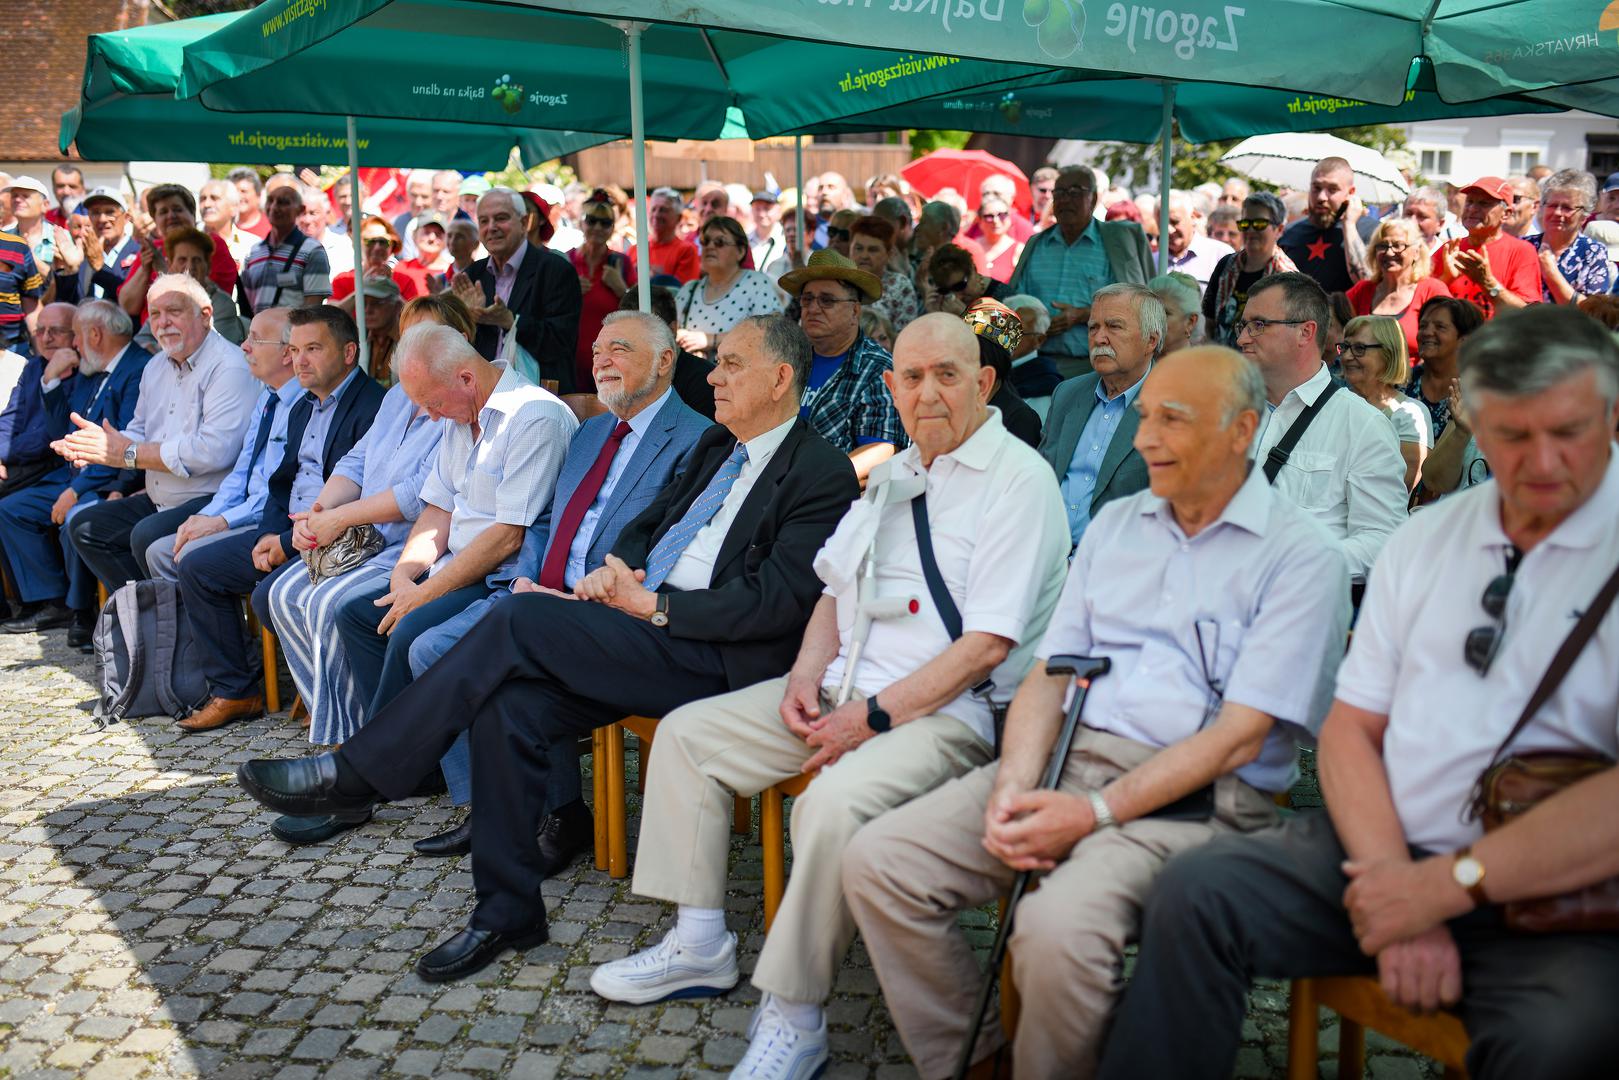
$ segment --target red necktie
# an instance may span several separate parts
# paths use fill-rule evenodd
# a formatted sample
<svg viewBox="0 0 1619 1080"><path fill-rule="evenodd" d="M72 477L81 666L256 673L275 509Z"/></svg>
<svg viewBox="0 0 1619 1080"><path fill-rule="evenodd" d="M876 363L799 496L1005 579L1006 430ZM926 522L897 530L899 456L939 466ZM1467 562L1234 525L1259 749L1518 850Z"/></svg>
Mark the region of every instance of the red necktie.
<svg viewBox="0 0 1619 1080"><path fill-rule="evenodd" d="M621 419L600 451L596 460L574 492L562 515L551 531L550 545L543 564L538 583L542 587L561 591L566 589L565 572L571 547L585 514L598 495L621 443L631 430L630 425Z"/></svg>

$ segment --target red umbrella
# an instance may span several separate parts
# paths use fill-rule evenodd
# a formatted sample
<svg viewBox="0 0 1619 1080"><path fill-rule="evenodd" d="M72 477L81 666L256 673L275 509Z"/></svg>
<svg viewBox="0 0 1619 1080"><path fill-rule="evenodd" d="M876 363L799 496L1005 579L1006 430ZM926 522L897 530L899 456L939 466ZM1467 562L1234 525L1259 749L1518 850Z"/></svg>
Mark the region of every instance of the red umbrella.
<svg viewBox="0 0 1619 1080"><path fill-rule="evenodd" d="M902 169L902 176L915 190L930 198L946 187L955 188L966 200L970 211L977 211L980 184L988 177L997 174L1009 177L1016 183L1014 208L1025 215L1030 212L1032 204L1028 178L1017 165L982 150L939 149L913 161Z"/></svg>

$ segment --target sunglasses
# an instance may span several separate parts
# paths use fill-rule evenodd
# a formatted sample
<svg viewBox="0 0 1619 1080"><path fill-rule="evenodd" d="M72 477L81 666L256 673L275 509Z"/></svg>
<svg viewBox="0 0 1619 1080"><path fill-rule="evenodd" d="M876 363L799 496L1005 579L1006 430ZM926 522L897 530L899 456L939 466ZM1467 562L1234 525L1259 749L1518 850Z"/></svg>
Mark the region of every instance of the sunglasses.
<svg viewBox="0 0 1619 1080"><path fill-rule="evenodd" d="M949 285L939 285L935 282L935 287L936 291L946 294L952 294L964 291L968 286L968 279L965 277Z"/></svg>
<svg viewBox="0 0 1619 1080"><path fill-rule="evenodd" d="M1489 582L1481 598L1481 605L1493 623L1475 628L1468 633L1464 643L1464 661L1481 676L1486 675L1498 652L1504 636L1506 603L1515 579L1515 573L1522 559L1522 552L1514 546L1509 546L1506 556L1505 572Z"/></svg>
<svg viewBox="0 0 1619 1080"><path fill-rule="evenodd" d="M604 216L587 216L582 219L588 225L604 227L612 227L615 223L615 218Z"/></svg>
<svg viewBox="0 0 1619 1080"><path fill-rule="evenodd" d="M852 230L845 228L829 227L827 231L830 240L847 240L852 239Z"/></svg>
<svg viewBox="0 0 1619 1080"><path fill-rule="evenodd" d="M997 221L1009 219L1010 215L1009 212L1003 211L1003 212L981 213L978 215L981 220L988 220Z"/></svg>
<svg viewBox="0 0 1619 1080"><path fill-rule="evenodd" d="M1235 223L1237 228L1242 232L1259 231L1273 227L1275 223L1268 219L1242 219Z"/></svg>
<svg viewBox="0 0 1619 1080"><path fill-rule="evenodd" d="M1094 195L1094 191L1090 188L1081 185L1079 186L1065 186L1053 188L1052 192L1055 198L1080 198Z"/></svg>
<svg viewBox="0 0 1619 1080"><path fill-rule="evenodd" d="M392 242L391 238L384 236L375 236L371 237L362 237L363 245L368 246L380 244L383 245L391 246Z"/></svg>

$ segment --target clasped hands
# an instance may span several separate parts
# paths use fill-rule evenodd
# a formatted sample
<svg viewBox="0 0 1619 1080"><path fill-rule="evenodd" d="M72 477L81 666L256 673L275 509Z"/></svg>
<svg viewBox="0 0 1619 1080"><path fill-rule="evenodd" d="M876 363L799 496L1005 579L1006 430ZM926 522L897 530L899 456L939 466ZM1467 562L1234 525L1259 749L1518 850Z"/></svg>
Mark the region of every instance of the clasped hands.
<svg viewBox="0 0 1619 1080"><path fill-rule="evenodd" d="M868 707L864 699L851 700L822 715L820 681L796 671L790 674L779 712L785 727L817 751L801 766L801 773L808 775L830 765L875 735L866 719Z"/></svg>
<svg viewBox="0 0 1619 1080"><path fill-rule="evenodd" d="M1015 871L1050 871L1069 855L1078 842L1090 834L1095 826L1095 816L1088 800L1069 793L997 784L985 808L983 848Z"/></svg>
<svg viewBox="0 0 1619 1080"><path fill-rule="evenodd" d="M519 577L512 583L511 590L514 594L541 593L568 600L580 600L602 603L644 620L656 611L656 592L644 588L645 570L633 570L617 556L609 554L604 564L579 581L571 593L548 588L527 577Z"/></svg>
<svg viewBox="0 0 1619 1080"><path fill-rule="evenodd" d="M1462 988L1459 952L1445 921L1470 911L1473 903L1452 878L1448 857L1437 856L1416 860L1393 858L1370 862L1347 860L1342 866L1350 881L1342 899L1363 954L1377 957L1381 986L1392 1000L1407 1007L1429 1012L1459 1002Z"/></svg>

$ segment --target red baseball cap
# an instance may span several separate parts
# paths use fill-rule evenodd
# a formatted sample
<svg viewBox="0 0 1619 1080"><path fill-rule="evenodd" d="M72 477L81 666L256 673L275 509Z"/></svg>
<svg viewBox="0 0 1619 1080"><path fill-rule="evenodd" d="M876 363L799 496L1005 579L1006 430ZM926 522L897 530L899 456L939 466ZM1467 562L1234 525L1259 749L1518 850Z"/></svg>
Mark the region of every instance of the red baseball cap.
<svg viewBox="0 0 1619 1080"><path fill-rule="evenodd" d="M1490 198L1507 203L1515 202L1516 193L1506 180L1493 176L1483 176L1460 190L1463 192L1476 191Z"/></svg>

